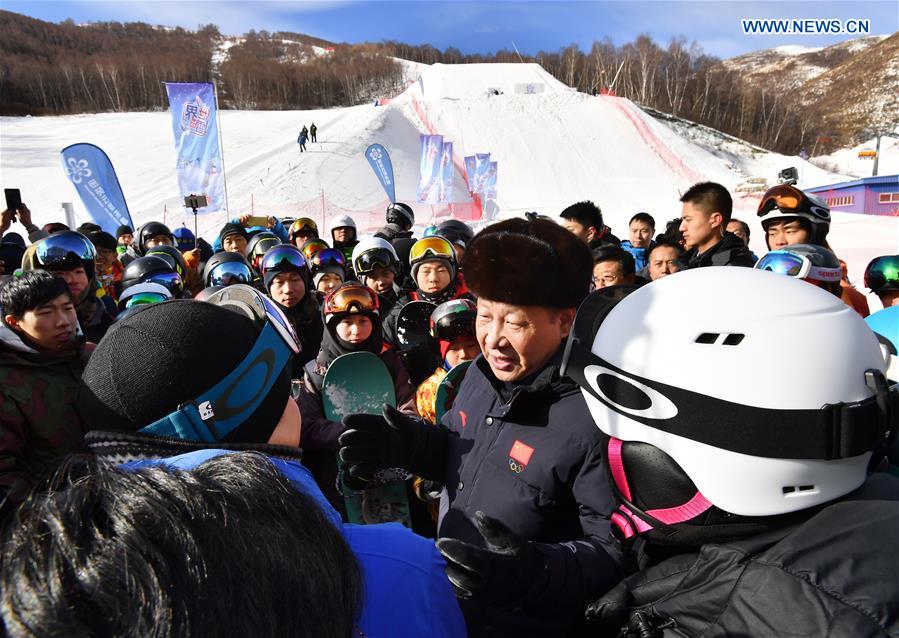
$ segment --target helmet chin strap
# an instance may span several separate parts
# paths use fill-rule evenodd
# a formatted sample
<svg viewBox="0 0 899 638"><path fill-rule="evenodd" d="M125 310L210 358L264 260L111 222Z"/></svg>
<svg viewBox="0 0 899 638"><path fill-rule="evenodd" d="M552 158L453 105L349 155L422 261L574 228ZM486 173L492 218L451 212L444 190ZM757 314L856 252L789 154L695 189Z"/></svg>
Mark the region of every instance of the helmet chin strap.
<svg viewBox="0 0 899 638"><path fill-rule="evenodd" d="M643 511L634 505L622 457L623 441L610 437L607 449L607 458L611 474L619 494L624 502L610 518L613 528L613 537L620 542L632 542L635 536L651 530L658 524L669 525L686 522L695 518L710 509L713 505L698 490L688 502L677 506Z"/></svg>

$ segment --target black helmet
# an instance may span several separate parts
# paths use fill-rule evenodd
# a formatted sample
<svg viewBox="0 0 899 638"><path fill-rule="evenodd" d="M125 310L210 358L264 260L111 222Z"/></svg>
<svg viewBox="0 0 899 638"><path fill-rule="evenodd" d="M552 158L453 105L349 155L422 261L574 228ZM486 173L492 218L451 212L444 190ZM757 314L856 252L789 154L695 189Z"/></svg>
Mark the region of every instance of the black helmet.
<svg viewBox="0 0 899 638"><path fill-rule="evenodd" d="M184 287L182 278L166 259L158 255L140 257L130 262L124 270L121 282L123 291L133 285L150 282L161 284L169 290L174 298L179 298L183 295Z"/></svg>
<svg viewBox="0 0 899 638"><path fill-rule="evenodd" d="M410 206L401 202L397 202L389 205L386 211L386 219L387 223L393 223L398 225L405 230L410 229L414 224L415 219L414 212Z"/></svg>
<svg viewBox="0 0 899 638"><path fill-rule="evenodd" d="M186 279L188 270L186 263L182 254L178 249L172 246L161 245L146 250L146 256L156 256L165 259L170 265L182 278L182 280Z"/></svg>
<svg viewBox="0 0 899 638"><path fill-rule="evenodd" d="M146 243L150 238L160 235L167 235L171 240L172 245L175 245L175 238L171 231L166 225L159 222L152 221L144 224L137 229L133 246L134 252L140 256L146 255Z"/></svg>
<svg viewBox="0 0 899 638"><path fill-rule="evenodd" d="M462 298L448 301L441 304L435 308L430 317L430 326L431 336L436 340L450 342L463 335L475 336L475 320L477 313L477 307L475 302L468 299Z"/></svg>
<svg viewBox="0 0 899 638"><path fill-rule="evenodd" d="M52 234L36 243L34 249L34 267L50 271L63 271L83 267L89 279L93 279L95 270L96 249L90 240L76 231L66 230Z"/></svg>
<svg viewBox="0 0 899 638"><path fill-rule="evenodd" d="M280 238L272 232L266 231L261 231L252 235L247 245L247 259L253 267L259 270L261 259L268 250L282 243Z"/></svg>
<svg viewBox="0 0 899 638"><path fill-rule="evenodd" d="M254 285L255 276L251 267L244 257L238 253L228 252L217 252L207 262L203 274L203 282L205 286L241 284Z"/></svg>
<svg viewBox="0 0 899 638"><path fill-rule="evenodd" d="M448 240L453 244L458 244L465 248L470 246L475 233L469 225L459 220L451 219L444 221L437 225L435 234L442 236Z"/></svg>
<svg viewBox="0 0 899 638"><path fill-rule="evenodd" d="M226 287L221 285L217 285L215 286L206 287L196 294L194 298L195 300L204 301L208 300L212 295Z"/></svg>

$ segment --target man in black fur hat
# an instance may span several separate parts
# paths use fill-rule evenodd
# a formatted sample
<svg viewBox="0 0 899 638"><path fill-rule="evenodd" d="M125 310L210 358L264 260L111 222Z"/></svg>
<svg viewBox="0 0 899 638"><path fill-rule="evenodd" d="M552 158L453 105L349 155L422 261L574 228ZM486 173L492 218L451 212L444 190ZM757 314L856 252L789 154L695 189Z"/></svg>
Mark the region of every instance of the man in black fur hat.
<svg viewBox="0 0 899 638"><path fill-rule="evenodd" d="M573 381L560 375L561 353L578 305L589 291L592 263L587 245L551 219L511 219L490 226L475 237L463 260L467 284L478 297L476 333L482 352L469 369L454 404L437 428L385 407L384 415L348 415L340 453L349 471L348 485L364 487L379 467L398 467L446 485L441 501L438 545L448 562L447 572L462 603L471 636L520 636L580 635L584 608L592 593L607 590L622 577L621 556L609 541L608 515L614 506L611 490L601 467L601 435Z"/></svg>

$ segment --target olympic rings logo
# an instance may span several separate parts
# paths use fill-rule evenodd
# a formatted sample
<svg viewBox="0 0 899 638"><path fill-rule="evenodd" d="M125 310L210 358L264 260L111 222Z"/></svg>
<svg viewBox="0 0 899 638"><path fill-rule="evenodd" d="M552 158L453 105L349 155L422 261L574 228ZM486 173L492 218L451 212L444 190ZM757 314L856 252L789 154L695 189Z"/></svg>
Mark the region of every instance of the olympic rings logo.
<svg viewBox="0 0 899 638"><path fill-rule="evenodd" d="M519 474L524 470L524 466L517 462L513 459L509 457L509 466L511 470L517 474Z"/></svg>

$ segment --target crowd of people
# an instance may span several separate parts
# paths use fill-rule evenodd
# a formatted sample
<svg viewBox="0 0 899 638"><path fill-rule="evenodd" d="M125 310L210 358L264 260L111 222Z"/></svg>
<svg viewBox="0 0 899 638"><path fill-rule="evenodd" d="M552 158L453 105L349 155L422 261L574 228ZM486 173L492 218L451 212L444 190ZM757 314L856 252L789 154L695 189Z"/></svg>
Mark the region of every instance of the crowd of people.
<svg viewBox="0 0 899 638"><path fill-rule="evenodd" d="M898 636L899 446L899 255L880 255L866 267L865 284L885 306L872 315L827 242L831 216L825 204L788 183L773 187L761 199L757 216L769 251L759 258L748 247L751 224L732 217L732 197L722 185L704 181L681 195L682 214L658 233L653 215L638 211L619 240L592 201L575 202L555 218L531 213L475 229L451 218L429 227L416 239L413 207L397 201L387 208L384 227L362 238L351 216L334 217L324 238L314 218L234 217L210 241L156 221L110 233L93 224L34 226L27 205L3 212L0 299L0 485L2 528L0 615L6 635L313 636ZM389 376L395 402L335 419L329 411L329 371L342 356L370 352ZM381 502L358 515L350 505L398 483L407 511Z"/></svg>

